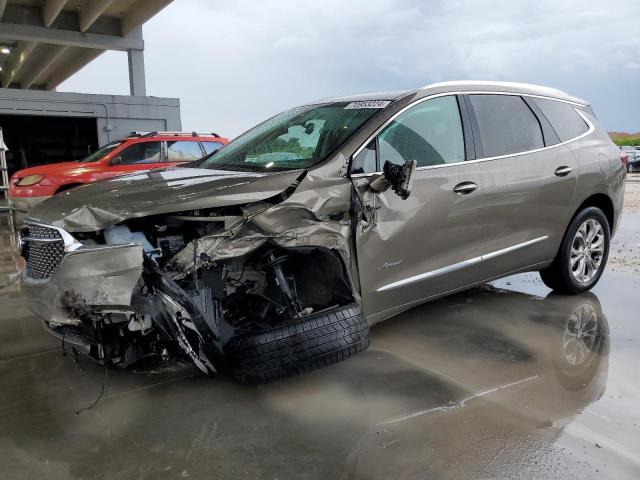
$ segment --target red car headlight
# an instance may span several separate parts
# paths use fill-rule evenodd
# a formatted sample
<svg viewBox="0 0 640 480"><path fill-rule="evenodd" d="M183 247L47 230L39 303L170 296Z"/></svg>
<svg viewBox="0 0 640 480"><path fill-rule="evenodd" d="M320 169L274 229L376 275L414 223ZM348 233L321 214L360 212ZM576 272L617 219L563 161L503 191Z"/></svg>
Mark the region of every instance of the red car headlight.
<svg viewBox="0 0 640 480"><path fill-rule="evenodd" d="M19 186L30 186L38 183L44 179L46 177L43 175L39 175L35 174L37 175L28 175L19 179L16 185Z"/></svg>

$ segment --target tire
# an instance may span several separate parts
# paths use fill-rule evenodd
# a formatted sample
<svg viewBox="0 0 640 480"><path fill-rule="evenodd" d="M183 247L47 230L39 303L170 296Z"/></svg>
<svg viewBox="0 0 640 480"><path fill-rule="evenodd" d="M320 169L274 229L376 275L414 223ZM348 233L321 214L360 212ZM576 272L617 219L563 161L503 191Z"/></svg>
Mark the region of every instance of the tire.
<svg viewBox="0 0 640 480"><path fill-rule="evenodd" d="M365 350L369 345L369 328L365 317L359 305L351 304L331 310L311 315L294 324L275 328L248 335L240 335L232 338L224 349L229 363L229 373L234 380L243 383L267 382L308 372L314 369L336 363Z"/></svg>
<svg viewBox="0 0 640 480"><path fill-rule="evenodd" d="M597 283L603 272L607 261L610 245L610 227L607 219L602 210L596 207L587 207L576 214L566 231L559 250L552 264L539 273L545 285L558 293L567 294L578 294L589 290ZM589 221L591 225L600 224L601 232L593 238L589 245L598 243L598 237L602 235L602 252L597 254L591 253L581 261L587 262L591 259L600 259L597 268L591 269L591 274L585 275L582 280L578 280L580 273L580 262L576 263L576 274L572 269L571 257L572 247L578 246L574 251L580 251L581 240L577 238L578 230Z"/></svg>
<svg viewBox="0 0 640 480"><path fill-rule="evenodd" d="M634 169L632 165L631 164L627 164L626 168L628 173L632 173Z"/></svg>

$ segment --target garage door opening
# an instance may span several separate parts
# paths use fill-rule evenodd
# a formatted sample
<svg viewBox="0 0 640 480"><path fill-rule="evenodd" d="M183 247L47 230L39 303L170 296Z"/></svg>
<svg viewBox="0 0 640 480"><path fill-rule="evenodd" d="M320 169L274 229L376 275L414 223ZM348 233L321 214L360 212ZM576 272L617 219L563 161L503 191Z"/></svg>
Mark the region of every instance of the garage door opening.
<svg viewBox="0 0 640 480"><path fill-rule="evenodd" d="M66 117L23 115L0 115L0 126L3 130L4 140L9 150L7 154L7 164L10 175L23 168L52 163L82 159L98 148L98 141L96 119L83 117Z"/></svg>

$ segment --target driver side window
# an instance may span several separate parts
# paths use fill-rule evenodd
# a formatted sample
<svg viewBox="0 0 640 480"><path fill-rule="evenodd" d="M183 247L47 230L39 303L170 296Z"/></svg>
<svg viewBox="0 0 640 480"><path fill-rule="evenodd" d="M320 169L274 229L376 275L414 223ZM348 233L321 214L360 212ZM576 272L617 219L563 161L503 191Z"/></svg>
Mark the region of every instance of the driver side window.
<svg viewBox="0 0 640 480"><path fill-rule="evenodd" d="M418 167L461 162L465 160L464 141L462 125L456 96L443 96L419 103L401 114L382 130L378 136L378 142L372 141L354 159L352 173L370 173L382 171L383 164L387 161L400 165L415 159ZM377 162L372 161L372 151L376 153Z"/></svg>
<svg viewBox="0 0 640 480"><path fill-rule="evenodd" d="M156 163L160 161L161 149L161 142L157 141L149 141L147 142L137 142L120 152L118 156L121 156L121 164L126 165L149 163Z"/></svg>

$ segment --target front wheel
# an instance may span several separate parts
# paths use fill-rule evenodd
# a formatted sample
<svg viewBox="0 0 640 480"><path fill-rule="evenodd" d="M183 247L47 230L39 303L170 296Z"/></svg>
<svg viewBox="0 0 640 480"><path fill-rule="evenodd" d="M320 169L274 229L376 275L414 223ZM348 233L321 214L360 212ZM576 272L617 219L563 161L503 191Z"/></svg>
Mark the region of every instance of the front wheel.
<svg viewBox="0 0 640 480"><path fill-rule="evenodd" d="M558 293L577 294L589 290L596 284L603 272L608 256L610 244L610 228L606 216L598 207L588 207L578 213L568 227L557 255L552 264L540 272L541 277L544 283Z"/></svg>
<svg viewBox="0 0 640 480"><path fill-rule="evenodd" d="M626 168L628 173L632 173L633 171L633 166L631 164L627 164Z"/></svg>
<svg viewBox="0 0 640 480"><path fill-rule="evenodd" d="M295 323L250 334L245 334L234 337L230 340L225 349L229 362L231 376L236 380L243 383L267 382L303 373L338 362L365 350L369 344L369 330L366 318L358 304L351 304L307 316Z"/></svg>

